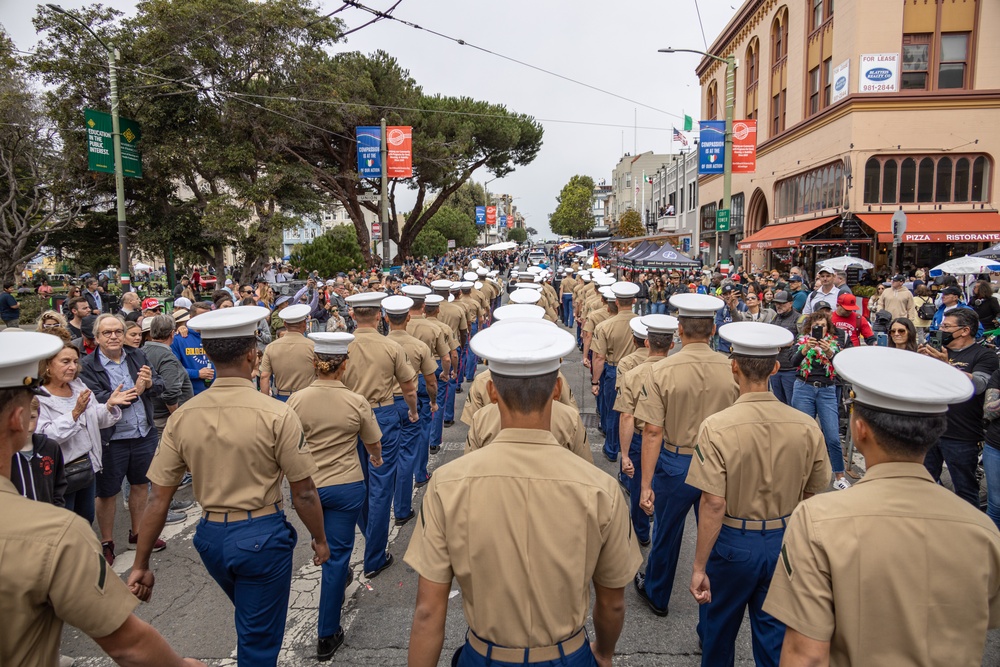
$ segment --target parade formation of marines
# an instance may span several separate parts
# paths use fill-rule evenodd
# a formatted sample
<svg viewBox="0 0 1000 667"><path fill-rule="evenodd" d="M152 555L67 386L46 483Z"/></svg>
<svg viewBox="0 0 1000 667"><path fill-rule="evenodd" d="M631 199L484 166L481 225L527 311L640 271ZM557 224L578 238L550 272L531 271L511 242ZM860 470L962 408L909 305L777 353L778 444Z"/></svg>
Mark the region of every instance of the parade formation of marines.
<svg viewBox="0 0 1000 667"><path fill-rule="evenodd" d="M794 343L786 328L757 322L714 323L724 301L710 294L675 294L668 300L674 315L634 313L637 286L598 268L532 266L504 277L478 257L454 276L403 287L399 296L369 291L347 296L356 331L307 333L308 306L291 305L278 312L286 331L258 356L256 330L271 313L256 306L218 309L187 319L216 371L210 387L171 412L148 472L150 488L127 584L111 571L90 525L69 511L21 497L9 480L12 456L31 438L31 400L39 391L39 363L56 356L64 343L48 333L4 333L0 343L0 666L57 665L63 622L80 628L121 665L199 665L181 657L132 611L156 592L154 551L171 502L187 472L202 513L192 542L207 571L233 603L239 665L276 665L283 639L298 535L285 513L293 508L304 525L323 580L317 622L316 659L329 661L344 641L341 617L357 528L364 542L364 575L373 579L396 561L387 544L391 524L415 523L403 560L419 575L407 660L414 667L440 664L452 582L459 586L468 633L450 665L611 665L625 621L625 590L631 584L652 614L667 616L677 575L698 603L703 666L733 665L743 616L749 613L754 661L759 665L980 665L988 628L1000 627L1000 534L988 517L933 481L923 466L924 455L944 430L947 406L967 400L974 390L968 375L936 359L884 347L847 348L832 361L853 392L849 432L866 464L866 475L854 488L830 494L833 469L816 419L779 402L768 387L782 351ZM579 406L561 369L582 347L604 441L592 451ZM459 419L470 427L463 457L428 471L429 456L438 452L464 382L467 397ZM698 520L694 562L680 563L681 544L690 511ZM594 451L619 465L618 479L594 465ZM715 336L729 344L729 355L715 351ZM550 282L555 271L564 278L557 293Z"/></svg>

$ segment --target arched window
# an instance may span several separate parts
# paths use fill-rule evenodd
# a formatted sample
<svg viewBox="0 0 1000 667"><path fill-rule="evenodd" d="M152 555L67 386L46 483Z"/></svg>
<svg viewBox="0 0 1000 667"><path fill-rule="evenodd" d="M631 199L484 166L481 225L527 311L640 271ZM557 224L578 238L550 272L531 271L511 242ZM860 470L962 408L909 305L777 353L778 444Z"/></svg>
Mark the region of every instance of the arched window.
<svg viewBox="0 0 1000 667"><path fill-rule="evenodd" d="M787 40L788 36L787 13L787 8L783 7L776 16L772 24L771 31L771 60L772 66L776 64L787 55Z"/></svg>
<svg viewBox="0 0 1000 667"><path fill-rule="evenodd" d="M785 130L785 116L787 100L787 82L786 59L788 48L788 9L783 6L777 12L771 26L771 52L770 107L771 115L770 119L771 137Z"/></svg>
<svg viewBox="0 0 1000 667"><path fill-rule="evenodd" d="M969 202L970 160L964 157L957 160L955 168L954 202Z"/></svg>
<svg viewBox="0 0 1000 667"><path fill-rule="evenodd" d="M917 201L921 203L928 203L933 201L934 187L934 161L929 158L923 158L919 164L918 184Z"/></svg>
<svg viewBox="0 0 1000 667"><path fill-rule="evenodd" d="M975 159L972 169L971 196L971 201L976 202L982 202L986 200L987 188L987 184L986 179L988 171L988 164L986 158L981 156Z"/></svg>
<svg viewBox="0 0 1000 667"><path fill-rule="evenodd" d="M892 159L887 159L883 165L882 192L882 203L896 203L898 169L896 160Z"/></svg>
<svg viewBox="0 0 1000 667"><path fill-rule="evenodd" d="M753 38L748 45L745 56L746 77L745 86L746 84L745 117L748 119L756 119L758 116L758 101L759 57L759 39Z"/></svg>
<svg viewBox="0 0 1000 667"><path fill-rule="evenodd" d="M875 158L870 158L866 163L864 181L864 203L879 203L879 198L880 162Z"/></svg>
<svg viewBox="0 0 1000 667"><path fill-rule="evenodd" d="M952 163L951 159L947 157L943 157L938 161L937 168L935 196L935 201L940 202L947 202L951 200L952 180Z"/></svg>
<svg viewBox="0 0 1000 667"><path fill-rule="evenodd" d="M916 184L917 168L916 161L912 158L907 158L902 161L900 172L899 203L914 203L916 194Z"/></svg>
<svg viewBox="0 0 1000 667"><path fill-rule="evenodd" d="M706 118L709 120L713 120L717 119L718 99L718 86L716 81L712 81L708 87L706 105Z"/></svg>

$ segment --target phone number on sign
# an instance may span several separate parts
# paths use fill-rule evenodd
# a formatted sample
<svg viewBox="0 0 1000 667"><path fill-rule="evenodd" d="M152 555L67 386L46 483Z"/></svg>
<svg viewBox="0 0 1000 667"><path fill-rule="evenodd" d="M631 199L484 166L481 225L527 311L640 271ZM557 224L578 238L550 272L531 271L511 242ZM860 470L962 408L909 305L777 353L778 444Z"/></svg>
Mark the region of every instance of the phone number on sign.
<svg viewBox="0 0 1000 667"><path fill-rule="evenodd" d="M866 84L862 85L861 90L862 93L875 92L895 92L895 85L883 83L884 84Z"/></svg>

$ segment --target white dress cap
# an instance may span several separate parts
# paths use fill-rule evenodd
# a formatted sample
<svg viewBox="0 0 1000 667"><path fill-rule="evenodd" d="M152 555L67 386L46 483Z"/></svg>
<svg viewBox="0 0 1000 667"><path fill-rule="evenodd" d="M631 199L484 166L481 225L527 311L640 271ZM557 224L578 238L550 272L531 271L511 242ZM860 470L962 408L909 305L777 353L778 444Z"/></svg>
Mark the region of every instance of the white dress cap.
<svg viewBox="0 0 1000 667"><path fill-rule="evenodd" d="M395 295L385 298L380 304L387 314L407 314L414 304L414 300L406 296Z"/></svg>
<svg viewBox="0 0 1000 667"><path fill-rule="evenodd" d="M477 269L482 266L482 263L480 259L476 258L473 258L469 263L469 268L474 270Z"/></svg>
<svg viewBox="0 0 1000 667"><path fill-rule="evenodd" d="M526 319L540 319L544 317L545 311L542 307L525 303L515 303L497 308L493 313L494 317L498 322L505 319L515 319L519 318Z"/></svg>
<svg viewBox="0 0 1000 667"><path fill-rule="evenodd" d="M724 307L724 302L717 297L708 295L689 293L677 294L670 297L669 302L672 306L678 309L678 317L705 318L714 318L716 311Z"/></svg>
<svg viewBox="0 0 1000 667"><path fill-rule="evenodd" d="M387 294L383 292L368 292L351 295L345 298L346 302L353 307L376 307L380 306L381 302L386 298Z"/></svg>
<svg viewBox="0 0 1000 667"><path fill-rule="evenodd" d="M618 298L634 298L639 293L640 289L638 285L634 283L626 281L619 281L614 283L611 287L612 290Z"/></svg>
<svg viewBox="0 0 1000 667"><path fill-rule="evenodd" d="M516 304L535 304L541 299L541 295L538 290L521 288L513 291L509 296L509 302Z"/></svg>
<svg viewBox="0 0 1000 667"><path fill-rule="evenodd" d="M207 312L190 319L187 323L188 327L200 333L202 339L212 339L250 337L255 337L259 321L266 318L270 315L269 309L259 306L247 306L238 308L228 308ZM287 307L282 313L293 307ZM301 307L308 308L307 304Z"/></svg>
<svg viewBox="0 0 1000 667"><path fill-rule="evenodd" d="M541 290L542 288L541 283L531 282L520 282L520 281L516 283L518 289Z"/></svg>
<svg viewBox="0 0 1000 667"><path fill-rule="evenodd" d="M545 278L542 274L536 274L534 277L534 282L539 284L543 282Z"/></svg>
<svg viewBox="0 0 1000 667"><path fill-rule="evenodd" d="M0 345L0 388L5 389L30 387L39 376L39 362L54 356L65 346L61 338L45 333L21 331L18 335L6 335Z"/></svg>
<svg viewBox="0 0 1000 667"><path fill-rule="evenodd" d="M424 297L425 305L436 306L440 305L444 301L444 297L436 294L431 294Z"/></svg>
<svg viewBox="0 0 1000 667"><path fill-rule="evenodd" d="M418 299L423 298L431 293L431 289L423 285L404 285L401 289L402 293L412 298Z"/></svg>
<svg viewBox="0 0 1000 667"><path fill-rule="evenodd" d="M483 282L477 280L474 284L475 289L480 290L481 290L483 286Z"/></svg>
<svg viewBox="0 0 1000 667"><path fill-rule="evenodd" d="M533 275L540 274L542 271L541 267L532 265L532 266L527 267L527 272Z"/></svg>
<svg viewBox="0 0 1000 667"><path fill-rule="evenodd" d="M451 281L446 279L440 279L432 282L431 287L436 290L449 290L451 286Z"/></svg>
<svg viewBox="0 0 1000 667"><path fill-rule="evenodd" d="M641 320L647 328L648 333L659 334L675 334L678 328L678 321L676 317L663 314L652 314L637 318L632 318Z"/></svg>
<svg viewBox="0 0 1000 667"><path fill-rule="evenodd" d="M474 282L478 277L477 273L473 271L468 271L463 276L463 280L466 281Z"/></svg>
<svg viewBox="0 0 1000 667"><path fill-rule="evenodd" d="M616 281L613 277L601 274L595 280L599 286L604 287L609 287L615 284Z"/></svg>
<svg viewBox="0 0 1000 667"><path fill-rule="evenodd" d="M452 294L448 296L447 301L450 303L455 301L455 296Z"/></svg>
<svg viewBox="0 0 1000 667"><path fill-rule="evenodd" d="M348 354L348 347L351 342L355 340L355 335L344 332L317 332L308 334L309 338L314 341L316 354L339 355L344 355Z"/></svg>
<svg viewBox="0 0 1000 667"><path fill-rule="evenodd" d="M759 322L735 322L726 324L719 328L718 333L720 337L731 343L731 354L756 357L767 357L776 356L782 348L791 344L794 338L793 334L783 327Z"/></svg>
<svg viewBox="0 0 1000 667"><path fill-rule="evenodd" d="M582 273L578 274L581 279L582 279L584 283L590 283L592 279L589 273Z"/></svg>
<svg viewBox="0 0 1000 667"><path fill-rule="evenodd" d="M518 319L485 329L474 336L470 343L473 352L489 361L491 372L497 375L513 377L533 377L557 371L561 364L561 359L571 353L576 347L575 336L542 320L528 320Z"/></svg>
<svg viewBox="0 0 1000 667"><path fill-rule="evenodd" d="M515 278L519 277L520 273L519 271L515 270L514 270L510 272L510 274L511 278Z"/></svg>
<svg viewBox="0 0 1000 667"><path fill-rule="evenodd" d="M647 338L647 328L645 324L643 324L640 317L636 317L629 320L629 323L634 337L644 340Z"/></svg>
<svg viewBox="0 0 1000 667"><path fill-rule="evenodd" d="M499 271L497 270L490 270L486 275L491 278L494 278L499 275Z"/></svg>
<svg viewBox="0 0 1000 667"><path fill-rule="evenodd" d="M476 275L479 277L485 277L489 275L489 271L484 267L481 266L476 269Z"/></svg>
<svg viewBox="0 0 1000 667"><path fill-rule="evenodd" d="M460 288L465 291L471 290L474 286L474 282L469 280L460 282Z"/></svg>
<svg viewBox="0 0 1000 667"><path fill-rule="evenodd" d="M933 358L900 349L877 346L850 347L838 353L833 360L836 373L852 384L856 402L876 410L907 413L917 415L940 414L947 412L949 405L966 401L974 394L973 384L964 373L946 363Z"/></svg>
<svg viewBox="0 0 1000 667"><path fill-rule="evenodd" d="M452 292L456 292L461 290L462 283L459 281L453 281L455 282L451 282L449 289Z"/></svg>
<svg viewBox="0 0 1000 667"><path fill-rule="evenodd" d="M311 311L311 307L306 304L297 304L285 308L278 313L278 317L282 319L287 324L293 324L305 321Z"/></svg>

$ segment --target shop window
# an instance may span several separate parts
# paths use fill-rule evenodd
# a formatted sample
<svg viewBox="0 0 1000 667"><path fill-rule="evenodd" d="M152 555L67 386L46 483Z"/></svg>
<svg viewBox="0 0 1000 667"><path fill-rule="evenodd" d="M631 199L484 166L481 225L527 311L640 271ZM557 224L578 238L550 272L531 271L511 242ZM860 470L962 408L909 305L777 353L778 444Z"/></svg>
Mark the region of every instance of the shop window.
<svg viewBox="0 0 1000 667"><path fill-rule="evenodd" d="M776 217L786 217L838 207L843 200L846 174L843 162L835 162L779 181L776 187Z"/></svg>
<svg viewBox="0 0 1000 667"><path fill-rule="evenodd" d="M934 160L927 158L923 158L919 163L918 186L917 201L920 203L928 203L933 201L934 185Z"/></svg>
<svg viewBox="0 0 1000 667"><path fill-rule="evenodd" d="M866 161L863 194L865 204L926 203L940 204L988 201L990 160L984 155L959 156L939 155L927 155L902 158L873 156Z"/></svg>
<svg viewBox="0 0 1000 667"><path fill-rule="evenodd" d="M912 203L915 201L916 183L916 161L911 158L907 158L902 161L900 172L900 185L899 189L900 195L899 199L900 203Z"/></svg>

